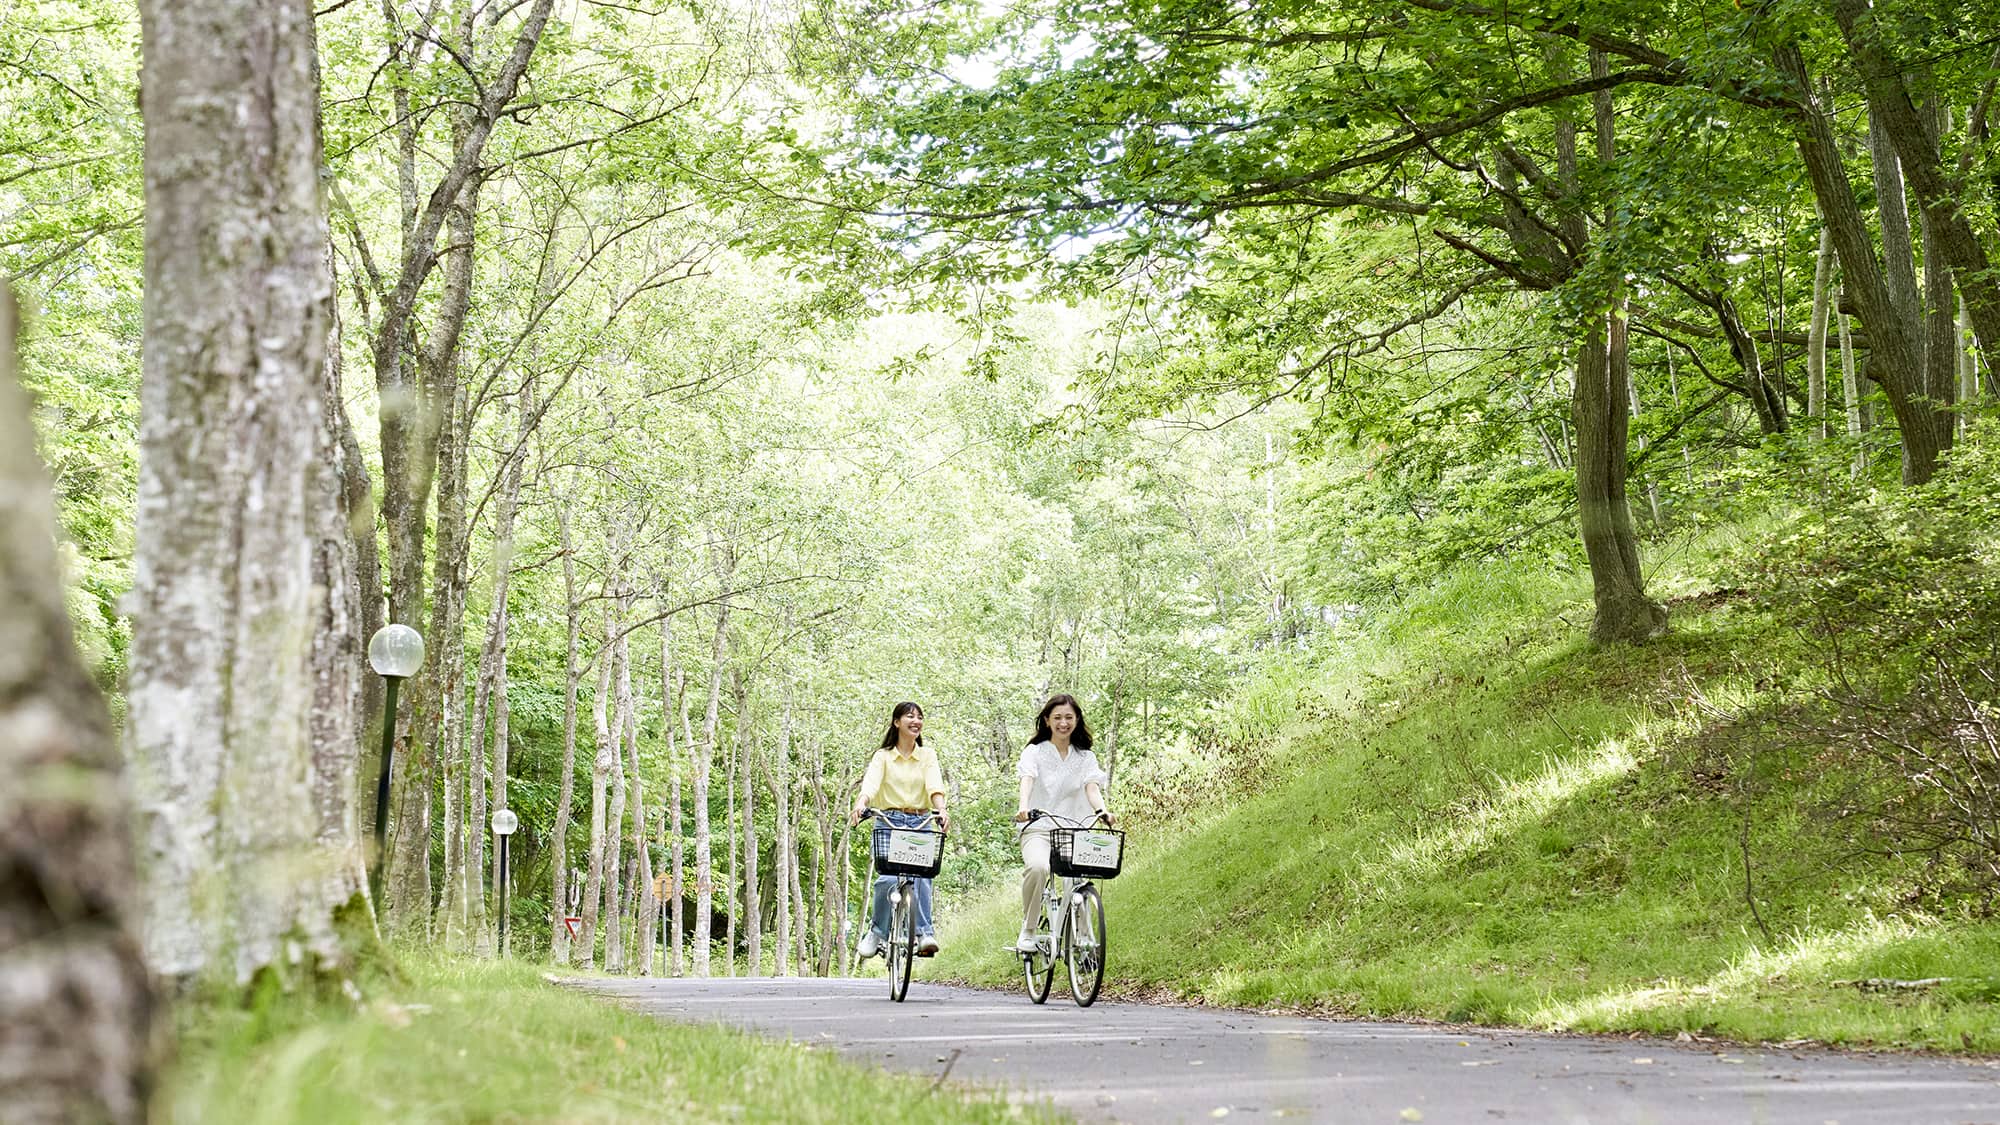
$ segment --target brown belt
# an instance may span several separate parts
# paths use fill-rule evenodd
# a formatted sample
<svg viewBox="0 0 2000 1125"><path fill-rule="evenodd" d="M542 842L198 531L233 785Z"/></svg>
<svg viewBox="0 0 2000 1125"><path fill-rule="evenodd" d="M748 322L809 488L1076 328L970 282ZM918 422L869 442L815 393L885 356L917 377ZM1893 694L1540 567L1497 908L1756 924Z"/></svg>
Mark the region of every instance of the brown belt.
<svg viewBox="0 0 2000 1125"><path fill-rule="evenodd" d="M890 807L879 811L892 811L909 814L923 814L932 811L927 809L910 807Z"/></svg>

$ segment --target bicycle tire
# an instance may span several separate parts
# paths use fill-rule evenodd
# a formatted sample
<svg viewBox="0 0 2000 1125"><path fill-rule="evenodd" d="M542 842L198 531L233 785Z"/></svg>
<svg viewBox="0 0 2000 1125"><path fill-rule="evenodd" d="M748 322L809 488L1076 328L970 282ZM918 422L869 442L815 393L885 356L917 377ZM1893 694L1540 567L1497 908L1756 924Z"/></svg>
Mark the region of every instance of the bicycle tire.
<svg viewBox="0 0 2000 1125"><path fill-rule="evenodd" d="M914 888L905 881L897 886L897 901L893 909L890 930L890 947L888 969L891 999L899 1003L905 999L909 984L915 945L915 929Z"/></svg>
<svg viewBox="0 0 2000 1125"><path fill-rule="evenodd" d="M1069 919L1065 960L1071 993L1079 1007L1088 1007L1095 1001L1101 988L1107 951L1103 906L1098 890L1094 885L1085 885L1072 894L1068 907Z"/></svg>
<svg viewBox="0 0 2000 1125"><path fill-rule="evenodd" d="M1034 1004L1042 1004L1047 1000L1053 983L1054 969L1053 943L1049 940L1050 936L1047 921L1044 916L1037 930L1038 944L1036 952L1020 954L1029 997Z"/></svg>

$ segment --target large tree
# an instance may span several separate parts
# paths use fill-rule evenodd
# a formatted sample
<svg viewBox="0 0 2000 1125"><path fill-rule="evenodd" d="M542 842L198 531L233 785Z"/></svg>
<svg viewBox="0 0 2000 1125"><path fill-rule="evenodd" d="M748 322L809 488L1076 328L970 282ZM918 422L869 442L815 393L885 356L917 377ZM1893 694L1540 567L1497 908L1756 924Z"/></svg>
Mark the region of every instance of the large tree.
<svg viewBox="0 0 2000 1125"><path fill-rule="evenodd" d="M311 5L202 0L143 5L146 229L144 371L127 739L143 816L148 957L156 973L176 982L208 977L239 986L264 973L341 972L353 953L341 915L366 905L350 810L354 733L351 708L328 708L353 661L350 621L332 587L346 541L325 389L330 286L321 195L318 79Z"/></svg>

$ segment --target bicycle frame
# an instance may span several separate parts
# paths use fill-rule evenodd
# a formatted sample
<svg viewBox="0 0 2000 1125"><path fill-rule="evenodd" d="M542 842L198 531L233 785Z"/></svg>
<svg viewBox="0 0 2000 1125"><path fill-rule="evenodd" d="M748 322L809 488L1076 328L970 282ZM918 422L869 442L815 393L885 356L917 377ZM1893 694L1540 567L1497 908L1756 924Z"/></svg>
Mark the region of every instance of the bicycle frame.
<svg viewBox="0 0 2000 1125"><path fill-rule="evenodd" d="M890 895L891 915L888 926L889 938L882 951L887 964L892 1000L900 1002L906 997L912 965L916 952L915 915L916 877L905 874L897 876ZM865 920L870 931L875 928L875 908L872 887L875 876L870 875L869 909ZM925 814L925 822L935 830L941 830L941 823L935 814ZM872 819L877 810L864 810L863 819Z"/></svg>
<svg viewBox="0 0 2000 1125"><path fill-rule="evenodd" d="M1093 1003L1101 986L1106 952L1102 898L1092 878L1051 874L1043 889L1043 933L1037 935L1035 952L1019 952L1031 1000L1038 1004L1046 1001L1058 960L1066 966L1072 996L1081 1007ZM1047 818L1059 827L1078 828L1087 827L1055 814L1032 809L1022 834L1037 820ZM1080 945L1075 929L1078 918L1087 921L1092 931Z"/></svg>

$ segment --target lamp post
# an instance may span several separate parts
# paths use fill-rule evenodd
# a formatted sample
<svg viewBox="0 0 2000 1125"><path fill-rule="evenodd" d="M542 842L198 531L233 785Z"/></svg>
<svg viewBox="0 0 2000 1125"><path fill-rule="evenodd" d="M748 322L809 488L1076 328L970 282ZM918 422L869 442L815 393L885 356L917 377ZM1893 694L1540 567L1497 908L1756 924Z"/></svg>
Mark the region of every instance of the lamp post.
<svg viewBox="0 0 2000 1125"><path fill-rule="evenodd" d="M507 902L508 880L508 841L519 825L519 817L511 810L504 807L493 812L490 819L491 830L498 838L499 891L498 898L499 923L498 946L500 956L504 958L508 955L508 925Z"/></svg>
<svg viewBox="0 0 2000 1125"><path fill-rule="evenodd" d="M369 641L368 658L372 669L387 680L374 833L375 845L371 864L370 883L378 914L382 906L381 873L383 862L398 688L401 680L415 674L423 664L425 651L423 639L418 632L405 624L393 623L380 628Z"/></svg>

